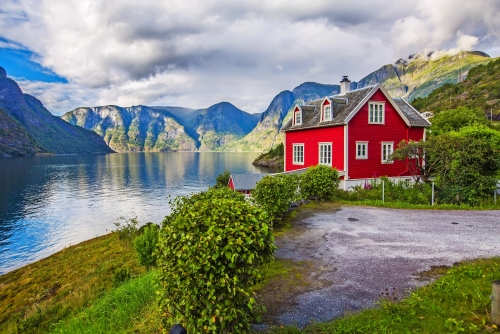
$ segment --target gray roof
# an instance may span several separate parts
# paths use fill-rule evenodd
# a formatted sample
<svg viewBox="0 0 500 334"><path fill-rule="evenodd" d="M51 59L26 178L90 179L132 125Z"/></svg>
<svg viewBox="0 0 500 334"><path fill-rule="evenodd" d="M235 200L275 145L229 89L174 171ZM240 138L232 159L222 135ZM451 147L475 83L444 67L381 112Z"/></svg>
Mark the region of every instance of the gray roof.
<svg viewBox="0 0 500 334"><path fill-rule="evenodd" d="M273 175L271 174L231 174L231 176L230 176L233 181L235 191L236 190L250 190L254 189L256 185L263 177L269 175Z"/></svg>
<svg viewBox="0 0 500 334"><path fill-rule="evenodd" d="M302 124L292 126L292 118L282 127L281 131L289 131L315 127L342 125L346 124L355 113L367 102L366 99L368 98L380 88L388 98L393 100L397 110L406 120L408 125L414 127L427 127L431 124L421 116L419 112L412 107L405 101L401 99L392 99L382 86L379 84L374 86L370 86L348 92L343 95L336 95L328 98L331 102L333 114L334 118L330 121L326 121L320 122L321 109L321 105L324 99L315 100L309 102L305 105L300 107L302 111Z"/></svg>

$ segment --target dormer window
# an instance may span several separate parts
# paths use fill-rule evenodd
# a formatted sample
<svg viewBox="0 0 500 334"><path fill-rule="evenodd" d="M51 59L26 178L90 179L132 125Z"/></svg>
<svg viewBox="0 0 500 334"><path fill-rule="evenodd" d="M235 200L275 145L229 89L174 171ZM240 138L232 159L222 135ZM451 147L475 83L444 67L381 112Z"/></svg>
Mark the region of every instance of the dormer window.
<svg viewBox="0 0 500 334"><path fill-rule="evenodd" d="M331 105L324 105L323 110L323 121L330 121L332 118Z"/></svg>
<svg viewBox="0 0 500 334"><path fill-rule="evenodd" d="M302 122L302 113L300 109L298 108L297 108L294 113L294 125L300 125Z"/></svg>

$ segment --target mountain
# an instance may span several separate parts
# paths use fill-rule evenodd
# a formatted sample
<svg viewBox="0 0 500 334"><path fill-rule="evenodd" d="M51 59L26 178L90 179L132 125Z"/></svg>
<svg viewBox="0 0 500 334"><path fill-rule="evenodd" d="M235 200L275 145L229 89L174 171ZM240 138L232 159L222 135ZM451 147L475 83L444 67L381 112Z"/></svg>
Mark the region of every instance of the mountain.
<svg viewBox="0 0 500 334"><path fill-rule="evenodd" d="M439 57L433 57L433 54L409 56L406 60L401 59L392 64L385 65L356 82L351 82L351 89L357 89L382 83L393 97L404 97L410 100L427 95L435 89L449 83L454 83L467 77L467 73L473 68L482 64L487 64L492 60L487 54L477 51L466 51L452 56L446 55ZM316 83L306 82L291 91L283 91L275 97L266 111L262 114L261 119L255 128L245 137L235 142L223 146L220 150L235 151L264 151L279 143L283 142L283 135L278 132L281 126L291 115L291 108L295 105L330 95L338 94L340 90L339 85L325 85Z"/></svg>
<svg viewBox="0 0 500 334"><path fill-rule="evenodd" d="M121 107L117 106L106 106L90 108L78 108L62 116L63 119L71 124L78 125L86 129L92 130L99 134L112 149L120 152L135 151L157 152L162 151L174 151L217 150L219 146L240 138L247 134L257 125L258 119L226 102L222 102L205 109L197 110L179 107L159 106L150 107L146 106Z"/></svg>
<svg viewBox="0 0 500 334"><path fill-rule="evenodd" d="M391 95L395 97L405 97L410 101L418 97L422 97L426 96L436 89L447 83L455 83L464 79L467 75L470 69L482 64L486 64L492 60L486 53L478 51L465 51L454 55L446 55L433 59L433 52L426 55L414 55L410 56L406 59L400 59L393 64L388 64L373 72L356 83L356 88L361 88L379 83L382 83Z"/></svg>
<svg viewBox="0 0 500 334"><path fill-rule="evenodd" d="M23 94L16 82L8 77L4 69L0 66L0 155L30 155L43 152L61 154L86 153L103 153L112 152L100 137L93 132L71 125L50 113L39 100L29 94Z"/></svg>
<svg viewBox="0 0 500 334"><path fill-rule="evenodd" d="M278 132L284 121L287 120L287 116L294 105L304 103L310 100L317 99L329 95L338 94L340 91L340 85L328 85L311 82L305 82L291 91L287 90L280 93L273 99L266 111L262 113L260 121L254 129L247 135L243 138L239 140L221 147L221 150L232 151L263 151L283 141L282 135Z"/></svg>
<svg viewBox="0 0 500 334"><path fill-rule="evenodd" d="M489 118L493 115L493 119L500 120L500 57L486 64L478 66L470 70L466 79L459 83L454 84L448 83L437 89L427 96L422 98L417 98L412 101L412 105L419 110L437 113L443 110L456 108L459 106L465 106L471 108L481 108Z"/></svg>

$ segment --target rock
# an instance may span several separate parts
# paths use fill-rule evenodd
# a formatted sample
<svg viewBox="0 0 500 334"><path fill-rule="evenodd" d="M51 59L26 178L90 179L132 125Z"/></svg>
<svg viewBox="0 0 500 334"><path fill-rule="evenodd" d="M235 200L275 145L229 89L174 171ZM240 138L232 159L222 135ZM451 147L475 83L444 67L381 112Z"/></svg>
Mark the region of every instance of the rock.
<svg viewBox="0 0 500 334"><path fill-rule="evenodd" d="M0 78L5 78L7 77L6 70L2 67L0 67Z"/></svg>

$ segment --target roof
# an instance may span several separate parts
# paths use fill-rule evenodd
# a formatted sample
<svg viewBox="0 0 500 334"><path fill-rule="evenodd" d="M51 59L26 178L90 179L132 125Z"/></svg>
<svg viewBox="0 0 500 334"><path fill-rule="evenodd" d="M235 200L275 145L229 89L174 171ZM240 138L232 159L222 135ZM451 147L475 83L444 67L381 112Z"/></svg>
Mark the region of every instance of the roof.
<svg viewBox="0 0 500 334"><path fill-rule="evenodd" d="M257 183L262 180L262 178L266 176L267 175L273 175L271 174L231 174L231 178L233 182L234 188L234 190L250 190L254 189Z"/></svg>
<svg viewBox="0 0 500 334"><path fill-rule="evenodd" d="M401 99L392 99L380 83L374 86L370 86L348 92L343 95L337 95L328 97L331 103L334 118L330 121L320 121L321 112L320 111L324 98L312 101L303 106L299 106L302 112L302 123L298 125L292 125L292 118L282 127L281 131L290 131L309 128L329 126L342 125L347 124L349 121L377 90L381 89L399 114L404 119L408 126L421 127L427 127L431 124L421 116L420 113L405 101Z"/></svg>

